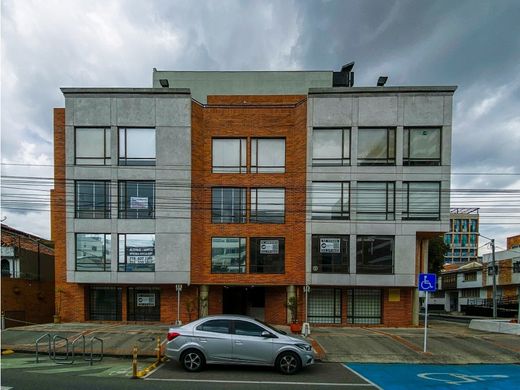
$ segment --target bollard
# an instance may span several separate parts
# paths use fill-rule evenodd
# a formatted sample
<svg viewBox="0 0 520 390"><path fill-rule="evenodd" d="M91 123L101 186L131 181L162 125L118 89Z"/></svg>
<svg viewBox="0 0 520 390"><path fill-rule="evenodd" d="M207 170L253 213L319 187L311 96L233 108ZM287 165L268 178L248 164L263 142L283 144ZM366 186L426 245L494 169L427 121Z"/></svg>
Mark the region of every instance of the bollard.
<svg viewBox="0 0 520 390"><path fill-rule="evenodd" d="M4 330L5 328L5 315L3 310L1 313L1 330Z"/></svg>
<svg viewBox="0 0 520 390"><path fill-rule="evenodd" d="M136 379L138 378L137 371L137 350L138 352L137 346L134 346L133 349L132 356L133 354L132 365L132 379Z"/></svg>
<svg viewBox="0 0 520 390"><path fill-rule="evenodd" d="M159 363L161 359L161 344L160 337L157 337L157 343L156 347L157 355L157 363Z"/></svg>

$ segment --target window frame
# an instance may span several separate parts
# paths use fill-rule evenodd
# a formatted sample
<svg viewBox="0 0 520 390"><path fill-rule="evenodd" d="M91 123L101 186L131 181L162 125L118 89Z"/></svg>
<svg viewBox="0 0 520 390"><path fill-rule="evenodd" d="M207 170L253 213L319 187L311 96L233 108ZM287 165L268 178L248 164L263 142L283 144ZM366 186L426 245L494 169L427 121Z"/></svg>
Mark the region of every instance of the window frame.
<svg viewBox="0 0 520 390"><path fill-rule="evenodd" d="M111 260L113 252L112 240L111 233L103 233L81 232L76 232L74 235L74 244L75 248L74 253L75 254L74 261L74 270L77 272L110 272L112 267L111 266ZM79 250L78 245L78 235L103 235L103 254L102 269L78 269L78 254ZM110 237L110 254L107 259L107 237Z"/></svg>
<svg viewBox="0 0 520 390"><path fill-rule="evenodd" d="M239 236L211 236L211 274L220 274L224 275L233 274L247 274L247 255L248 247L247 238ZM216 239L238 239L238 251L237 255L238 263L238 270L234 272L226 271L222 271L215 268L214 269L213 247L214 249L213 242ZM242 243L243 241L244 255L244 265L240 264L241 260L241 253Z"/></svg>
<svg viewBox="0 0 520 390"><path fill-rule="evenodd" d="M403 193L407 194L404 198L405 202L405 207L403 207L402 216L402 220L420 220L439 221L441 212L441 198L442 194L441 189L441 181L403 181ZM435 217L423 216L425 217L417 216L410 216L410 214L433 214L433 213L413 211L415 212L410 212L410 183L427 184L437 184L438 192L437 216Z"/></svg>
<svg viewBox="0 0 520 390"><path fill-rule="evenodd" d="M389 235L356 235L356 274L363 275L395 275L395 236ZM367 259L367 262L363 261L364 259L364 254L363 247L360 247L360 240L362 240L362 243L369 242L370 239L377 240L391 240L391 248L390 246L391 254L391 269L387 270L388 266L385 266L384 272L377 270L369 269L373 266L370 261L372 258ZM372 256L374 255L372 252Z"/></svg>
<svg viewBox="0 0 520 390"><path fill-rule="evenodd" d="M129 272L133 273L138 272L155 272L157 243L156 238L156 233L117 233L117 272ZM154 255L153 263L142 263L145 265L151 265L150 269L144 269L128 270L128 264L127 245L127 235L153 235L154 249ZM121 261L121 245L120 241L122 236L124 236L124 262ZM137 263L129 263L138 266L143 264Z"/></svg>
<svg viewBox="0 0 520 390"><path fill-rule="evenodd" d="M87 286L88 292L86 295L88 304L87 305L88 310L87 315L89 321L122 321L122 287L116 286L92 285L91 286ZM97 311L93 317L92 312L93 300L92 291L95 290L102 290L109 291L113 292L116 304L114 308L112 305L113 311L111 312L105 312ZM106 316L105 319L101 317Z"/></svg>
<svg viewBox="0 0 520 390"><path fill-rule="evenodd" d="M156 219L156 182L153 180L119 180L118 183L118 219ZM153 203L151 208L143 209L144 214L148 213L150 216L140 216L140 212L138 208L136 211L136 217L128 217L128 213L130 209L127 206L127 194L128 190L127 185L128 183L145 184L153 184ZM124 204L122 204L123 194L124 196ZM124 194L122 193L124 189Z"/></svg>
<svg viewBox="0 0 520 390"><path fill-rule="evenodd" d="M111 219L111 180L81 180L75 180L74 187L74 215L75 219ZM79 210L79 195L78 186L82 183L104 184L105 198L104 206L103 210ZM92 213L92 217L82 216L78 213ZM96 213L103 213L103 216L96 216L95 217ZM94 198L95 200L95 193Z"/></svg>
<svg viewBox="0 0 520 390"><path fill-rule="evenodd" d="M248 145L248 139L245 137L211 137L211 172L215 174L235 174L237 173L242 174L247 173L247 166L248 160L247 155ZM239 166L222 166L214 165L214 156L215 146L214 142L219 140L239 140ZM235 170L230 170L228 169L237 169Z"/></svg>
<svg viewBox="0 0 520 390"><path fill-rule="evenodd" d="M118 128L118 166L156 166L157 156L157 131L156 127L141 127L123 126ZM128 130L153 130L154 140L154 158L146 157L128 157ZM124 131L124 156L121 156L121 131Z"/></svg>
<svg viewBox="0 0 520 390"><path fill-rule="evenodd" d="M74 165L85 165L104 166L111 165L111 145L112 141L111 128L110 126L78 126L74 128ZM104 130L103 145L103 157L78 157L78 147L77 136L78 130ZM79 163L78 160L103 160L103 163ZM109 143L107 146L107 133L109 137Z"/></svg>
<svg viewBox="0 0 520 390"><path fill-rule="evenodd" d="M250 204L249 221L250 223L269 224L285 224L286 206L286 189L283 187L254 187L250 189ZM280 219L277 221L262 221L258 215L258 190L279 190L283 191L283 215L276 215L276 218ZM255 191L255 202L253 202L253 191Z"/></svg>
<svg viewBox="0 0 520 390"><path fill-rule="evenodd" d="M235 224L246 223L247 219L247 188L243 187L237 187L217 186L211 188L211 224ZM231 217L234 221L224 221L223 211L228 209L220 208L220 217L216 217L215 214L214 202L215 200L215 191L219 191L218 190L222 191L223 195L223 190L238 190L240 198L240 207L238 210L238 216L235 216L235 211L236 211L234 207L230 208L233 214ZM224 206L224 203L222 200L222 206ZM223 200L224 198L222 195L221 198Z"/></svg>
<svg viewBox="0 0 520 390"><path fill-rule="evenodd" d="M285 274L285 237L265 237L249 237L249 274ZM261 240L271 241L272 240L278 240L278 257L280 257L276 260L282 264L275 265L273 261L268 265L264 264L260 265L258 263L258 259L259 255L270 255L268 254L252 253L256 248L260 249ZM253 244L254 239L259 243ZM262 271L258 271L261 266ZM267 268L267 270L263 269Z"/></svg>
<svg viewBox="0 0 520 390"><path fill-rule="evenodd" d="M312 234L311 239L311 269L312 273L339 274L350 274L350 236L342 234L335 235L331 234ZM323 264L320 264L320 259L323 259L323 254L319 251L321 244L319 243L321 239L340 239L340 254L341 260L339 265L335 265L332 260L330 266L332 271L323 271ZM319 250L315 251L316 247ZM343 244L345 244L345 249Z"/></svg>
<svg viewBox="0 0 520 390"><path fill-rule="evenodd" d="M397 132L395 127L358 127L357 152L357 166L396 166L396 144L397 146L396 137ZM367 130L386 130L386 158L360 158L359 153L359 135L360 131L365 131ZM390 133L393 132L393 157L390 156Z"/></svg>
<svg viewBox="0 0 520 390"><path fill-rule="evenodd" d="M396 181L356 181L356 220L361 221L395 221L396 217L396 190L395 192L396 185ZM360 206L360 198L359 193L360 189L359 186L363 183L378 183L385 184L385 204L384 219L370 218L360 218L360 214L371 215L377 216L378 215L383 215L383 212L377 211L361 211ZM389 195L389 185L392 184L393 186L392 196ZM393 210L390 210L389 205L389 200L392 200Z"/></svg>
<svg viewBox="0 0 520 390"><path fill-rule="evenodd" d="M314 127L312 135L312 154L311 158L312 162L312 166L318 167L321 166L351 166L352 135L352 129L349 127ZM324 131L332 131L337 130L341 131L341 158L315 158L314 155L314 134L317 130L318 133ZM348 151L348 157L345 157L345 133L348 132L349 136ZM332 161L338 161L341 160L340 164Z"/></svg>
<svg viewBox="0 0 520 390"><path fill-rule="evenodd" d="M403 162L403 166L440 166L442 162L442 152L443 130L442 126L440 127L431 126L419 127L408 126L403 128ZM425 130L439 130L439 158L410 158L410 152L411 142L410 131L414 130L418 131ZM405 144L407 148L404 148Z"/></svg>
<svg viewBox="0 0 520 390"><path fill-rule="evenodd" d="M286 159L287 155L286 151L287 147L287 142L285 137L252 137L250 140L250 172L256 174L277 174L286 172L286 167L287 163ZM284 163L283 167L276 165L262 166L258 165L259 149L258 145L260 140L283 140L284 152ZM255 151L256 161L253 160L253 148L255 147Z"/></svg>
<svg viewBox="0 0 520 390"><path fill-rule="evenodd" d="M310 186L311 196L311 220L350 220L351 200L351 188L350 181L312 181ZM313 211L314 205L314 198L313 192L315 191L314 184L318 184L321 183L341 183L340 198L341 211L339 212L331 213L330 217L326 216L320 217L320 214L325 215L326 212ZM345 184L349 185L348 186L348 198L345 211L345 203L344 199L345 191Z"/></svg>

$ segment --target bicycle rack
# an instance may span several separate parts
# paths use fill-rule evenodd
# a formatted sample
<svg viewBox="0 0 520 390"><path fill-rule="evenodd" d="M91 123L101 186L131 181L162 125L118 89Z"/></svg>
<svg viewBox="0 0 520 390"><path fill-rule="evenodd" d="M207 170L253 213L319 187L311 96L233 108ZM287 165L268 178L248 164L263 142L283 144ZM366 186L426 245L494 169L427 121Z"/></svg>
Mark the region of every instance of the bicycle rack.
<svg viewBox="0 0 520 390"><path fill-rule="evenodd" d="M40 341L44 338L46 337L49 339L47 340L48 346L48 351L49 359L52 359L51 354L51 336L48 332L37 339L35 343L36 359L36 363L39 363L39 350L38 346Z"/></svg>
<svg viewBox="0 0 520 390"><path fill-rule="evenodd" d="M81 339L83 341L82 346L82 350L83 360L88 360L86 359L85 358L86 350L85 341L85 337L84 335L80 335L75 339L71 342L71 360L68 360L68 355L64 358L55 360L55 363L60 364L73 364L75 360L76 355L75 354L75 346L77 341Z"/></svg>
<svg viewBox="0 0 520 390"><path fill-rule="evenodd" d="M69 358L69 352L70 354L69 346L69 342L67 338L62 336L56 335L52 338L52 360L53 360L57 363L65 363ZM56 340L61 340L65 341L66 345L66 355L62 357L58 357L56 354Z"/></svg>
<svg viewBox="0 0 520 390"><path fill-rule="evenodd" d="M96 337L92 337L90 340L90 359L84 359L90 362L90 365L93 365L93 362L98 362L102 361L103 357L103 340L100 338ZM98 341L100 343L100 347L101 349L99 354L95 355L94 356L93 349L94 341Z"/></svg>

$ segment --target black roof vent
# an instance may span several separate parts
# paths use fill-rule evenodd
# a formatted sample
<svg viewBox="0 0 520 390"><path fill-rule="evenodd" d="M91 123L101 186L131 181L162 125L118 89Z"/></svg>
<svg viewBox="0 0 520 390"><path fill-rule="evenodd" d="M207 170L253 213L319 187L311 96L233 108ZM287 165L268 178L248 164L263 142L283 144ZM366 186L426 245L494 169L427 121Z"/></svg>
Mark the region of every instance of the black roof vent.
<svg viewBox="0 0 520 390"><path fill-rule="evenodd" d="M378 79L377 83L378 84L376 85L381 87L385 85L388 79L388 77L386 76L380 76Z"/></svg>
<svg viewBox="0 0 520 390"><path fill-rule="evenodd" d="M350 62L350 63L343 65L340 72L333 72L333 87L353 87L354 83L354 73L352 70L355 62Z"/></svg>

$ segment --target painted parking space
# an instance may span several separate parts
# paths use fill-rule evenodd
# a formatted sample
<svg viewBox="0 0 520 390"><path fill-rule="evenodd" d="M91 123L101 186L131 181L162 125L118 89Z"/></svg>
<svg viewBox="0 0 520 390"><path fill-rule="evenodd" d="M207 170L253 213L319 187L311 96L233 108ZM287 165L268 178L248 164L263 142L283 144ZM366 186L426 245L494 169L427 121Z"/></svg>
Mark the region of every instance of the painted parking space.
<svg viewBox="0 0 520 390"><path fill-rule="evenodd" d="M408 388L419 389L462 389L466 390L483 389L508 389L517 388L520 381L520 365L508 364L478 364L456 365L410 364L381 364L359 363L346 363L345 367L349 368L380 388L387 390Z"/></svg>

